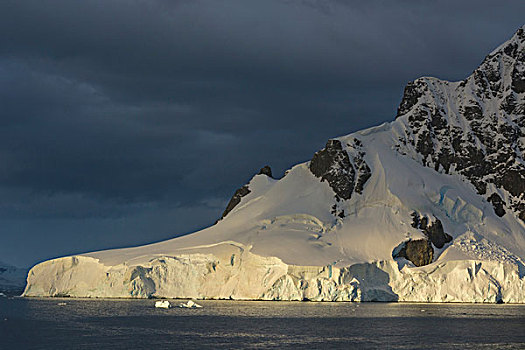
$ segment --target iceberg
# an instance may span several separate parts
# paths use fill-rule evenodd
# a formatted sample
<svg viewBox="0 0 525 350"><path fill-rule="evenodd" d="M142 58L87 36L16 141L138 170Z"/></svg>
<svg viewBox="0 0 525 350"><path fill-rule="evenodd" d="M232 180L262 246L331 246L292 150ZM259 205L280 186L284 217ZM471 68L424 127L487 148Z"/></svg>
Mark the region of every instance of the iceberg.
<svg viewBox="0 0 525 350"><path fill-rule="evenodd" d="M169 301L165 300L161 301L156 301L155 303L155 307L158 308L163 308L167 309L170 308L170 304Z"/></svg>
<svg viewBox="0 0 525 350"><path fill-rule="evenodd" d="M191 300L189 300L185 303L180 303L179 306L181 308L202 308L202 306L198 304Z"/></svg>

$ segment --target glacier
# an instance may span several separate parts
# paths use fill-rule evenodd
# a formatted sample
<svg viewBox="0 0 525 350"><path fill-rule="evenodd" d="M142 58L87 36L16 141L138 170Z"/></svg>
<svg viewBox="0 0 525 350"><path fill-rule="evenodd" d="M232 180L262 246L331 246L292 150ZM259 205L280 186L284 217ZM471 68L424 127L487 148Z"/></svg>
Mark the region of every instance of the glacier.
<svg viewBox="0 0 525 350"><path fill-rule="evenodd" d="M489 54L477 70L463 81L453 82L424 77L408 84L396 117L392 122L333 139L309 161L292 167L280 180L272 178L271 171L263 170L237 191L221 219L213 226L191 234L144 246L95 252L43 261L29 271L24 296L43 296L265 300L356 301L453 302L525 303L525 39L523 26L506 42Z"/></svg>

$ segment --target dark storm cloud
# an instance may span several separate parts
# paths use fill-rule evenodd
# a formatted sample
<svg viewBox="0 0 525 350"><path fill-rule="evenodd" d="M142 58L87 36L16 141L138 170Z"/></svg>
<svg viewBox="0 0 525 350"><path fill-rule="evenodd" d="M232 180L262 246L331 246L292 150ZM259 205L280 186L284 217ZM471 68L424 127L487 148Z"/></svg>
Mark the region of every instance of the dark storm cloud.
<svg viewBox="0 0 525 350"><path fill-rule="evenodd" d="M320 0L256 1L239 0L209 1L1 1L0 5L0 235L7 237L0 249L0 258L25 263L53 255L112 246L143 243L171 236L213 223L233 191L268 162L278 175L297 162L307 160L327 139L393 119L405 82L426 74L450 80L463 79L480 63L485 55L522 25L525 4L520 1L324 1ZM32 249L14 253L27 238L35 242Z"/></svg>

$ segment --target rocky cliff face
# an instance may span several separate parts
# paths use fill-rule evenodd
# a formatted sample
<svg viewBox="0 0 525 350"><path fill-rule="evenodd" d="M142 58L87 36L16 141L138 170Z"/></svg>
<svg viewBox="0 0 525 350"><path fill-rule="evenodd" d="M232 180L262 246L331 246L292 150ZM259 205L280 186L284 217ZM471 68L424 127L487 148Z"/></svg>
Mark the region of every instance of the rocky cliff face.
<svg viewBox="0 0 525 350"><path fill-rule="evenodd" d="M362 144L360 140L354 139L352 144L347 144L344 149L341 141L333 139L328 141L325 148L315 153L310 163L309 167L312 173L323 181L327 181L336 194L335 198L337 201L350 199L353 193L361 194L366 181L370 178L370 169L363 158L365 153L362 149Z"/></svg>
<svg viewBox="0 0 525 350"><path fill-rule="evenodd" d="M399 137L398 151L412 156L424 165L444 174L458 174L474 186L477 192L493 204L495 213L501 217L508 211L525 221L525 164L524 160L525 142L525 33L521 27L511 39L488 55L472 75L460 82L452 83L433 78L421 78L407 85L397 115L406 126L405 133Z"/></svg>

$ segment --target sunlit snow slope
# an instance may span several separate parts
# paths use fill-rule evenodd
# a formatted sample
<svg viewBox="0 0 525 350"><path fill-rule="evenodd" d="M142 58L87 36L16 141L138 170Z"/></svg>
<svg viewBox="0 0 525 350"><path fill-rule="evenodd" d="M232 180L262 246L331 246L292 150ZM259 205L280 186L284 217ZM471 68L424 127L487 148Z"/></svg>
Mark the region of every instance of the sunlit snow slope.
<svg viewBox="0 0 525 350"><path fill-rule="evenodd" d="M237 191L220 221L213 226L193 234L146 246L97 252L46 261L30 269L25 296L228 298L239 299L366 301L371 300L457 302L525 302L525 74L525 30L521 27L513 37L490 54L473 74L462 82L450 82L424 77L408 84L396 118L393 122L332 140L308 162L294 166L281 180L272 179L268 168Z"/></svg>

